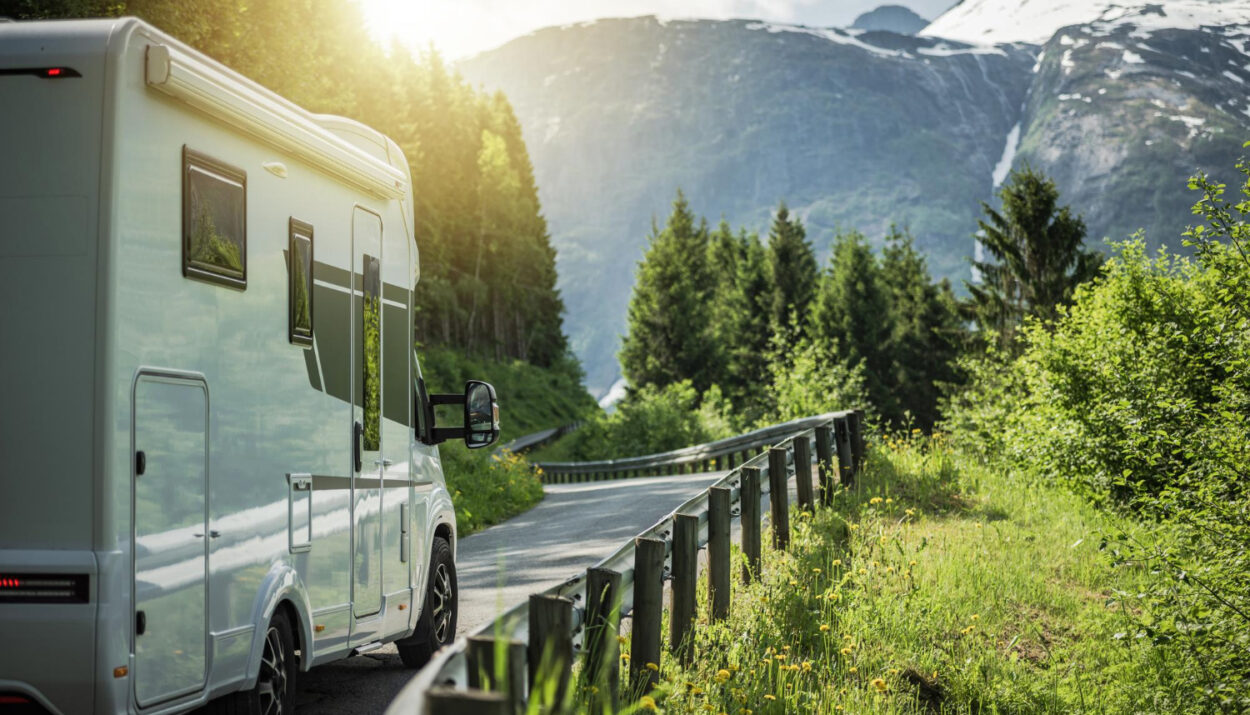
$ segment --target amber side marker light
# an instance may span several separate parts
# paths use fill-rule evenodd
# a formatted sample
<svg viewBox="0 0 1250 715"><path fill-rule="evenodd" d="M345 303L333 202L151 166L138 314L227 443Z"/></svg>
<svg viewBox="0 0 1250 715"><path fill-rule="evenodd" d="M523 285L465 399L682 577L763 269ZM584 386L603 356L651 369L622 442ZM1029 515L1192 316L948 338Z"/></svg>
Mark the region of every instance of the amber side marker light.
<svg viewBox="0 0 1250 715"><path fill-rule="evenodd" d="M320 624L316 624L314 628L315 632L319 633L324 631L325 630L325 626Z"/></svg>
<svg viewBox="0 0 1250 715"><path fill-rule="evenodd" d="M128 675L128 666L121 666L113 669L113 674L114 678L122 678Z"/></svg>

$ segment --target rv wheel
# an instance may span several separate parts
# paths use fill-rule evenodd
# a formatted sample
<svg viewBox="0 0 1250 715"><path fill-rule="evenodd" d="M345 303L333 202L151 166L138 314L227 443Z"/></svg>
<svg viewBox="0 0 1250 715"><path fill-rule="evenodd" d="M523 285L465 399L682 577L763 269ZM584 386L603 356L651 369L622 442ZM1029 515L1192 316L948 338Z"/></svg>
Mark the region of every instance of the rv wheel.
<svg viewBox="0 0 1250 715"><path fill-rule="evenodd" d="M213 702L208 711L221 715L288 715L293 712L296 688L297 666L292 628L286 616L282 611L278 611L269 623L265 636L259 673L254 687L247 691L237 692Z"/></svg>
<svg viewBox="0 0 1250 715"><path fill-rule="evenodd" d="M396 644L403 663L410 668L419 668L426 664L437 650L452 642L455 638L458 608L458 591L455 568L450 545L443 537L434 537L426 597L414 633Z"/></svg>

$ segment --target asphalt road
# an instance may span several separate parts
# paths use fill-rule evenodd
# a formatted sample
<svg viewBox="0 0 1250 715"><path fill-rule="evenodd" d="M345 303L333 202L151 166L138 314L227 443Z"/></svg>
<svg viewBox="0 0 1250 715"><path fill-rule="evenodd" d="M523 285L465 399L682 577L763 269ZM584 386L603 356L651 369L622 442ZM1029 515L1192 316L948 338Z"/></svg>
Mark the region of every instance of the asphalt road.
<svg viewBox="0 0 1250 715"><path fill-rule="evenodd" d="M547 486L545 499L535 508L508 521L463 539L458 546L457 561L460 613L457 633L466 634L512 605L535 593L557 584L608 555L628 539L647 528L725 473L714 473ZM302 715L352 715L382 712L415 672L404 668L393 645L377 651L315 668L300 675L297 711Z"/></svg>

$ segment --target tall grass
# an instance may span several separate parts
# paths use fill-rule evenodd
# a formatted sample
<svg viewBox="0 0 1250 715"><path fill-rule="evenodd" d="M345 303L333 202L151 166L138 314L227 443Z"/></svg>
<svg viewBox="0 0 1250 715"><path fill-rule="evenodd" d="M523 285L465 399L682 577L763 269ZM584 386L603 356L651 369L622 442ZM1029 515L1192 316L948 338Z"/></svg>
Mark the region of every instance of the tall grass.
<svg viewBox="0 0 1250 715"><path fill-rule="evenodd" d="M1169 683L1175 666L1130 636L1115 592L1133 592L1149 575L1113 566L1100 548L1102 532L1137 530L1132 521L1100 511L1061 488L993 470L952 450L942 439L917 437L874 444L855 490L838 493L835 508L793 518L793 540L789 553L766 551L763 582L735 589L731 616L724 622L708 623L706 603L701 603L693 664L685 668L668 655L661 667L662 687L640 702L639 709L674 713L1146 712L1185 710L1184 700L1142 701L1140 683Z"/></svg>

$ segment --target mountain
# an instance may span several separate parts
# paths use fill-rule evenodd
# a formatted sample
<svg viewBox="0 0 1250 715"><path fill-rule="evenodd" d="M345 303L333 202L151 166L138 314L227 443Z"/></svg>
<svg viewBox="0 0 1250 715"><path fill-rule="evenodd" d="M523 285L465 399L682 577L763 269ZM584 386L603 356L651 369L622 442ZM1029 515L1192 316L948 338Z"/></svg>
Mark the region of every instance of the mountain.
<svg viewBox="0 0 1250 715"><path fill-rule="evenodd" d="M914 35L926 27L930 23L909 8L897 5L884 5L861 15L852 23L851 29L871 31L883 31L906 35Z"/></svg>
<svg viewBox="0 0 1250 715"><path fill-rule="evenodd" d="M541 30L459 64L468 81L506 92L521 124L556 249L571 342L586 368L588 388L602 394L619 374L615 355L634 276L654 218L666 216L676 188L682 187L697 213L763 231L780 199L803 219L822 261L836 228L857 228L878 240L892 222L911 227L937 275L965 279L980 207L1011 167L1026 161L1056 176L1065 201L1085 215L1092 241L1145 228L1153 241L1175 246L1189 214L1185 180L1195 169L1224 174L1250 131L1245 27L1161 26L1158 14L1129 13L1056 32L1038 43L965 43L927 34L974 0L966 0L915 37L891 32L806 27L747 21L614 19ZM977 6L1007 14L1008 0L979 0ZM1042 0L1017 0L1013 5L1030 7Z"/></svg>
<svg viewBox="0 0 1250 715"><path fill-rule="evenodd" d="M1250 17L1250 0L1164 0L1157 2L1144 2L1129 0L962 0L921 31L921 35L978 43L1025 42L1037 44L1045 43L1061 28L1074 25L1129 22L1142 32L1160 29L1198 29L1202 27L1220 27L1246 23Z"/></svg>

